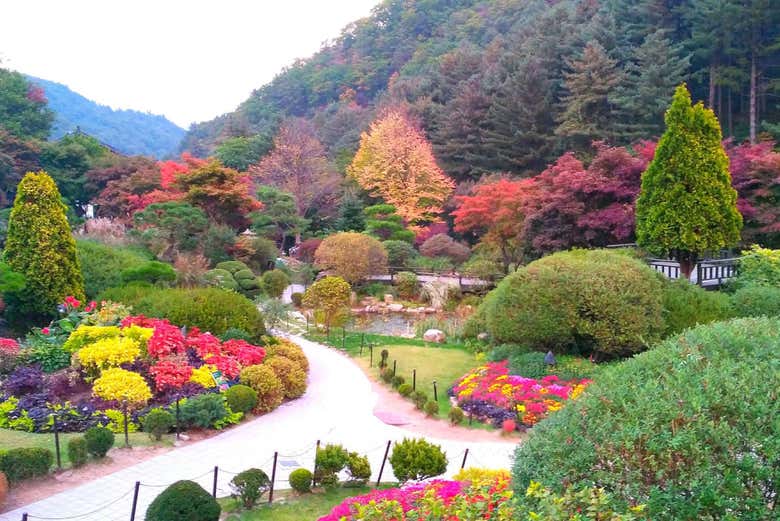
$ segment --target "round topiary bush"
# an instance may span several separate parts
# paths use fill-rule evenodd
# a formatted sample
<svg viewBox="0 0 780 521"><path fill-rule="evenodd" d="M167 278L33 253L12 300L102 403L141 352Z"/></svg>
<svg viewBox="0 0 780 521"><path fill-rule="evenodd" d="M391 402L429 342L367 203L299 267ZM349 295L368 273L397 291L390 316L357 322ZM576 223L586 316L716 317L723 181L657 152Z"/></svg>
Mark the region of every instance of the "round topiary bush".
<svg viewBox="0 0 780 521"><path fill-rule="evenodd" d="M266 350L268 358L276 356L281 356L289 359L295 362L302 369L308 373L309 369L309 364L308 359L301 348L296 344L286 339L278 338L276 343L268 343L266 346Z"/></svg>
<svg viewBox="0 0 780 521"><path fill-rule="evenodd" d="M402 383L404 384L399 385L397 390L401 396L406 397L410 396L413 391L412 386L411 384L407 383Z"/></svg>
<svg viewBox="0 0 780 521"><path fill-rule="evenodd" d="M271 367L264 365L255 365L243 368L238 379L242 384L247 385L256 391L258 396L258 402L255 411L260 413L264 413L272 411L281 405L284 398L284 388L282 382Z"/></svg>
<svg viewBox="0 0 780 521"><path fill-rule="evenodd" d="M67 444L67 451L68 457L73 467L80 467L87 463L88 457L88 453L87 442L83 436L78 436L69 440Z"/></svg>
<svg viewBox="0 0 780 521"><path fill-rule="evenodd" d="M541 351L595 353L611 357L632 354L643 350L647 345L660 337L664 329L662 300L663 288L661 277L642 262L621 252L602 250L575 250L551 255L531 263L505 278L483 303L487 331L496 342L517 344Z"/></svg>
<svg viewBox="0 0 780 521"><path fill-rule="evenodd" d="M182 480L171 485L155 498L147 510L145 518L146 521L218 521L221 513L221 508L215 499L199 485L192 481Z"/></svg>
<svg viewBox="0 0 780 521"><path fill-rule="evenodd" d="M312 478L312 474L308 469L300 468L291 472L289 478L289 482L292 489L299 493L307 493L311 491Z"/></svg>
<svg viewBox="0 0 780 521"><path fill-rule="evenodd" d="M414 401L415 405L418 410L424 410L425 405L428 401L428 395L422 391L418 390L413 392L411 396L413 401Z"/></svg>
<svg viewBox="0 0 780 521"><path fill-rule="evenodd" d="M266 473L260 469L255 468L251 468L238 474L231 480L230 484L233 496L239 499L245 508L249 508L253 507L266 491L270 489L270 480Z"/></svg>
<svg viewBox="0 0 780 521"><path fill-rule="evenodd" d="M261 278L261 284L264 291L270 296L274 298L280 298L286 289L290 284L290 277L283 271L278 269L274 269L264 273Z"/></svg>
<svg viewBox="0 0 780 521"><path fill-rule="evenodd" d="M423 439L405 439L401 442L396 442L389 460L395 476L402 482L411 480L418 481L443 474L447 467L447 459L440 446L432 444Z"/></svg>
<svg viewBox="0 0 780 521"><path fill-rule="evenodd" d="M452 407L448 413L448 417L452 425L458 425L464 421L465 415L464 411L459 407Z"/></svg>
<svg viewBox="0 0 780 521"><path fill-rule="evenodd" d="M240 384L231 387L224 393L227 403L231 410L234 412L248 413L256 407L258 403L258 392L246 385Z"/></svg>
<svg viewBox="0 0 780 521"><path fill-rule="evenodd" d="M601 487L626 504L646 503L648 518L655 520L706 519L774 519L770 501L777 493L777 456L780 437L780 401L776 395L780 385L777 354L780 350L780 318L753 318L720 322L696 327L664 341L651 350L604 371L582 396L534 427L528 440L518 447L515 457L513 482L516 495L523 495L532 480L560 492L566 483Z"/></svg>
<svg viewBox="0 0 780 521"><path fill-rule="evenodd" d="M732 295L731 300L734 314L739 317L774 316L780 316L780 287L766 286L750 285L741 288Z"/></svg>
<svg viewBox="0 0 780 521"><path fill-rule="evenodd" d="M168 433L175 424L175 418L173 414L161 408L154 408L145 415L142 422L144 432L146 432L154 439L158 441L161 440L162 436Z"/></svg>
<svg viewBox="0 0 780 521"><path fill-rule="evenodd" d="M265 360L265 364L272 369L281 382L284 390L284 397L288 399L294 399L300 397L305 393L307 386L307 375L296 363L284 357L278 356Z"/></svg>
<svg viewBox="0 0 780 521"><path fill-rule="evenodd" d="M109 428L97 426L89 429L85 432L84 437L87 445L87 449L90 454L97 458L103 458L114 445L115 437L114 433Z"/></svg>
<svg viewBox="0 0 780 521"><path fill-rule="evenodd" d="M424 411L428 417L434 417L438 415L439 411L439 406L438 402L431 400L426 403Z"/></svg>
<svg viewBox="0 0 780 521"><path fill-rule="evenodd" d="M302 306L304 293L298 292L293 292L290 297L292 302L295 307L299 308Z"/></svg>

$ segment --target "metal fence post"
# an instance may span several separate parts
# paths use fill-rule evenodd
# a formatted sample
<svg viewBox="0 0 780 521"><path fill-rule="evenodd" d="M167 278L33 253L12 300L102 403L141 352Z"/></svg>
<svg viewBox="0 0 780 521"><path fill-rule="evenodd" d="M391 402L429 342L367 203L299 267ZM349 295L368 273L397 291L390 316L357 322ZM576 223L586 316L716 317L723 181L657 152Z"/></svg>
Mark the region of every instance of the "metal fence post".
<svg viewBox="0 0 780 521"><path fill-rule="evenodd" d="M469 448L466 448L464 454L461 466L461 469L464 469L466 464L467 459L469 452Z"/></svg>
<svg viewBox="0 0 780 521"><path fill-rule="evenodd" d="M317 454L319 451L321 441L319 439L316 441L315 458L312 477L313 477L313 481L317 482L316 481L317 471Z"/></svg>
<svg viewBox="0 0 780 521"><path fill-rule="evenodd" d="M131 512L130 521L135 521L135 518L138 498L140 485L140 480L135 482L133 499Z"/></svg>
<svg viewBox="0 0 780 521"><path fill-rule="evenodd" d="M416 369L413 369L413 378L412 387L413 391L416 391Z"/></svg>
<svg viewBox="0 0 780 521"><path fill-rule="evenodd" d="M373 344L369 344L370 358L370 362L369 366L372 367L373 367Z"/></svg>
<svg viewBox="0 0 780 521"><path fill-rule="evenodd" d="M212 497L216 498L217 485L218 477L218 466L215 466L214 469L212 492Z"/></svg>
<svg viewBox="0 0 780 521"><path fill-rule="evenodd" d="M393 363L393 376L396 376L397 360L394 360Z"/></svg>
<svg viewBox="0 0 780 521"><path fill-rule="evenodd" d="M28 515L26 512L22 514L22 521L28 521Z"/></svg>
<svg viewBox="0 0 780 521"><path fill-rule="evenodd" d="M53 427L55 440L56 458L58 468L62 470L61 455L61 451L59 433L59 428L56 416L53 415Z"/></svg>
<svg viewBox="0 0 780 521"><path fill-rule="evenodd" d="M437 384L436 380L433 380L433 384L434 400L436 402L438 402L437 388Z"/></svg>
<svg viewBox="0 0 780 521"><path fill-rule="evenodd" d="M269 504L273 503L273 498L276 472L278 456L278 452L275 452L274 455L271 482L269 494Z"/></svg>
<svg viewBox="0 0 780 521"><path fill-rule="evenodd" d="M376 482L376 486L378 487L380 483L385 466L390 448L391 444L391 440L388 440L385 452L383 458L378 477Z"/></svg>
<svg viewBox="0 0 780 521"><path fill-rule="evenodd" d="M176 403L176 439L179 440L180 438L180 406L179 401L180 403L180 398L177 394Z"/></svg>

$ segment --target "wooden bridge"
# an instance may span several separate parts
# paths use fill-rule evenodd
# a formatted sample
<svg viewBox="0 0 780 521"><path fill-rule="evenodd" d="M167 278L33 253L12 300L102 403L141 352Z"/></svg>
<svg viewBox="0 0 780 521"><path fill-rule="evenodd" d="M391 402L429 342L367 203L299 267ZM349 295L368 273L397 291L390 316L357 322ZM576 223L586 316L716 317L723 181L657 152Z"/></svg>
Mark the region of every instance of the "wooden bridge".
<svg viewBox="0 0 780 521"><path fill-rule="evenodd" d="M691 274L690 281L704 288L711 289L716 289L738 274L738 266L739 258L712 259L707 259L699 261ZM671 279L679 279L681 276L679 263L673 260L649 258L647 261L650 267L662 274Z"/></svg>
<svg viewBox="0 0 780 521"><path fill-rule="evenodd" d="M451 283L453 286L457 285L463 293L479 293L487 291L496 285L496 280L480 278L473 274L466 272L458 272L451 270L423 270L411 268L390 267L387 274L375 275L368 277L369 280L394 284L397 273L402 272L409 272L413 273L417 276L420 283L430 282L435 280L439 280Z"/></svg>

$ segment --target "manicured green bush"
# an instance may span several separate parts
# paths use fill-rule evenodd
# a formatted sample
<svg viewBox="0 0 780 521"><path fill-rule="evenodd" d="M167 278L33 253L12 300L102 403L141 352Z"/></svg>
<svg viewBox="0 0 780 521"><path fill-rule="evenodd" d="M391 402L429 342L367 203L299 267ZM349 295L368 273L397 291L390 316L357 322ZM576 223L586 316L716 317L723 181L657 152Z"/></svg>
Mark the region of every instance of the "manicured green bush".
<svg viewBox="0 0 780 521"><path fill-rule="evenodd" d="M266 491L270 490L270 480L266 473L260 469L255 468L251 468L238 474L231 480L230 484L233 496L241 501L242 505L246 508L252 508Z"/></svg>
<svg viewBox="0 0 780 521"><path fill-rule="evenodd" d="M392 377L391 382L391 383L394 388L398 388L401 385L405 383L405 379L403 376L397 375Z"/></svg>
<svg viewBox="0 0 780 521"><path fill-rule="evenodd" d="M158 441L174 427L175 423L175 418L173 414L161 408L154 408L145 415L142 421L143 430L149 434L154 439Z"/></svg>
<svg viewBox="0 0 780 521"><path fill-rule="evenodd" d="M79 262L84 279L85 292L88 298L94 298L108 288L119 286L123 283L122 276L123 271L141 266L150 260L148 256L143 254L138 250L126 247L116 246L111 246L90 240L78 239L76 243L76 249Z"/></svg>
<svg viewBox="0 0 780 521"><path fill-rule="evenodd" d="M534 378L538 379L548 375L548 367L545 361L545 353L535 351L514 354L510 352L509 361L509 366L512 373L528 378Z"/></svg>
<svg viewBox="0 0 780 521"><path fill-rule="evenodd" d="M155 498L147 510L145 518L146 521L218 521L221 513L221 509L217 501L205 490L195 482L183 480L171 485Z"/></svg>
<svg viewBox="0 0 780 521"><path fill-rule="evenodd" d="M418 255L417 252L409 242L401 240L388 240L381 242L387 252L388 256L388 266L396 268L406 268L414 258Z"/></svg>
<svg viewBox="0 0 780 521"><path fill-rule="evenodd" d="M312 483L313 475L308 469L300 468L291 472L289 478L289 482L292 489L301 494L310 492Z"/></svg>
<svg viewBox="0 0 780 521"><path fill-rule="evenodd" d="M739 274L735 282L736 287L751 285L758 285L780 287L780 249L773 250L755 245L749 251L743 252L743 256L740 260L739 265Z"/></svg>
<svg viewBox="0 0 780 521"><path fill-rule="evenodd" d="M261 280L261 285L266 294L274 298L280 298L284 292L284 291L290 284L290 279L284 271L278 269L274 269L263 273Z"/></svg>
<svg viewBox="0 0 780 521"><path fill-rule="evenodd" d="M97 426L89 429L85 432L84 437L87 445L87 449L90 454L97 458L103 458L113 446L115 441L115 435L111 430L105 427Z"/></svg>
<svg viewBox="0 0 780 521"><path fill-rule="evenodd" d="M609 250L576 250L554 254L531 263L505 278L483 303L487 330L495 341L520 344L539 351L553 350L558 353L594 353L608 357L627 355L641 351L662 335L664 327L662 302L663 292L661 277L642 262L625 254Z"/></svg>
<svg viewBox="0 0 780 521"><path fill-rule="evenodd" d="M732 295L731 300L734 315L739 317L774 316L780 316L780 287L752 285L748 285L739 289Z"/></svg>
<svg viewBox="0 0 780 521"><path fill-rule="evenodd" d="M298 345L291 341L279 338L275 338L265 343L268 358L280 356L291 360L297 364L303 370L308 373L309 369L309 365L308 360L302 349Z"/></svg>
<svg viewBox="0 0 780 521"><path fill-rule="evenodd" d="M138 266L125 269L121 273L122 282L126 284L134 282L146 282L153 285L173 283L176 279L176 273L173 267L169 264L157 261L148 261Z"/></svg>
<svg viewBox="0 0 780 521"><path fill-rule="evenodd" d="M371 469L369 461L366 456L362 456L355 452L351 452L348 457L346 467L349 477L348 481L350 485L362 486L371 478Z"/></svg>
<svg viewBox="0 0 780 521"><path fill-rule="evenodd" d="M173 324L190 327L195 326L204 331L208 331L217 336L221 335L230 328L240 328L251 334L254 341L259 341L260 337L266 333L262 315L251 301L234 292L215 288L202 288L190 289L112 288L103 293L102 298L132 306L135 313L153 317L169 319Z"/></svg>
<svg viewBox="0 0 780 521"><path fill-rule="evenodd" d="M404 383L398 386L398 391L401 396L406 397L410 396L413 391L412 386L412 385L408 383Z"/></svg>
<svg viewBox="0 0 780 521"><path fill-rule="evenodd" d="M291 295L291 300L294 305L299 308L302 306L303 298L304 293L297 292L293 292Z"/></svg>
<svg viewBox="0 0 780 521"><path fill-rule="evenodd" d="M230 327L219 337L223 342L232 339L238 339L246 341L251 343L253 340L251 335L246 331L240 328Z"/></svg>
<svg viewBox="0 0 780 521"><path fill-rule="evenodd" d="M256 407L256 412L263 413L269 412L280 406L284 398L284 388L281 381L272 368L265 365L254 365L242 369L239 378L240 383L250 387L256 391L258 396L258 403Z"/></svg>
<svg viewBox="0 0 780 521"><path fill-rule="evenodd" d="M415 405L418 410L424 410L425 406L429 399L427 394L422 391L418 390L413 392L411 396L413 401L414 401Z"/></svg>
<svg viewBox="0 0 780 521"><path fill-rule="evenodd" d="M0 453L0 472L3 472L11 483L15 483L26 479L47 475L53 462L53 455L51 450L43 448L32 447L34 448L16 448Z"/></svg>
<svg viewBox="0 0 780 521"><path fill-rule="evenodd" d="M447 459L440 446L432 444L423 439L405 439L401 442L396 442L389 460L396 478L403 482L411 480L417 481L441 475L447 470Z"/></svg>
<svg viewBox="0 0 780 521"><path fill-rule="evenodd" d="M390 384L392 381L394 377L392 369L388 367L385 367L380 370L380 378L386 383Z"/></svg>
<svg viewBox="0 0 780 521"><path fill-rule="evenodd" d="M223 269L213 269L208 271L204 275L204 279L208 285L218 287L226 290L239 291L239 286L232 273Z"/></svg>
<svg viewBox="0 0 780 521"><path fill-rule="evenodd" d="M294 362L284 357L276 356L268 359L263 363L271 368L282 383L285 398L290 399L294 399L301 396L305 393L307 386L307 374Z"/></svg>
<svg viewBox="0 0 780 521"><path fill-rule="evenodd" d="M331 486L337 484L337 474L344 469L349 460L349 452L343 446L334 444L328 444L317 449L315 459L315 466L314 479L315 483Z"/></svg>
<svg viewBox="0 0 780 521"><path fill-rule="evenodd" d="M664 285L663 300L665 331L665 337L697 325L726 319L731 317L731 310L728 295L717 291L707 291L698 286L692 284L685 280L670 281Z"/></svg>
<svg viewBox="0 0 780 521"><path fill-rule="evenodd" d="M207 393L188 398L181 402L179 418L183 425L187 427L196 427L204 429L212 427L219 421L225 418L229 414L222 395Z"/></svg>
<svg viewBox="0 0 780 521"><path fill-rule="evenodd" d="M417 296L419 288L419 283L417 275L411 272L400 272L395 275L394 280L400 297L406 299L411 299Z"/></svg>
<svg viewBox="0 0 780 521"><path fill-rule="evenodd" d="M448 413L448 417L452 425L458 425L463 422L465 418L465 414L463 410L459 407L452 407Z"/></svg>
<svg viewBox="0 0 780 521"><path fill-rule="evenodd" d="M516 496L523 496L532 480L561 493L564 482L603 487L624 504L646 503L648 518L655 520L704 519L772 519L770 498L775 496L778 446L780 438L780 402L776 395L780 385L777 357L780 346L780 318L748 318L697 326L662 342L649 351L603 371L582 396L535 426L515 454L513 484Z"/></svg>
<svg viewBox="0 0 780 521"><path fill-rule="evenodd" d="M81 467L88 461L88 453L87 442L83 436L79 436L70 439L67 444L67 451L69 459L73 467Z"/></svg>
<svg viewBox="0 0 780 521"><path fill-rule="evenodd" d="M247 413L253 410L258 404L258 392L246 385L240 384L229 387L224 394L227 403L231 410L235 412Z"/></svg>
<svg viewBox="0 0 780 521"><path fill-rule="evenodd" d="M438 415L439 411L439 406L438 402L431 400L426 403L424 411L428 417L434 417Z"/></svg>
<svg viewBox="0 0 780 521"><path fill-rule="evenodd" d="M215 269L225 270L233 274L245 270L249 270L249 267L245 263L235 260L219 262L215 267Z"/></svg>

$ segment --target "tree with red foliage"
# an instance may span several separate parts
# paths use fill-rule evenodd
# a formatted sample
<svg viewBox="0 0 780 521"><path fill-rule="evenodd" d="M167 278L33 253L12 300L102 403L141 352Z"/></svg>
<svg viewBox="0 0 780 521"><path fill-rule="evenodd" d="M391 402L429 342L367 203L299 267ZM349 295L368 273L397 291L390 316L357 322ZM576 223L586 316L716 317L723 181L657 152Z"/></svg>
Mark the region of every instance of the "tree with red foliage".
<svg viewBox="0 0 780 521"><path fill-rule="evenodd" d="M744 243L758 243L766 247L776 248L780 247L780 153L773 151L775 142L768 141L755 144L746 143L734 146L731 142L726 142L726 150L730 160L730 170L733 186L737 191L739 196L737 206L744 219L744 227L742 231L742 238Z"/></svg>

